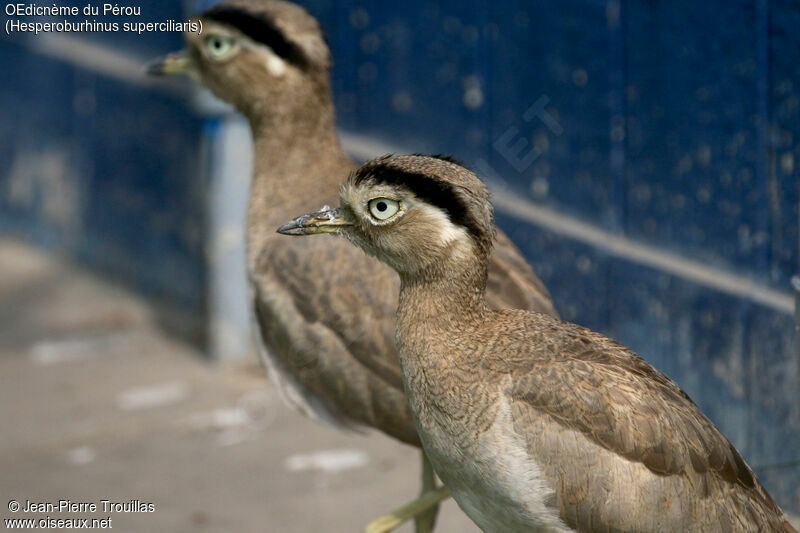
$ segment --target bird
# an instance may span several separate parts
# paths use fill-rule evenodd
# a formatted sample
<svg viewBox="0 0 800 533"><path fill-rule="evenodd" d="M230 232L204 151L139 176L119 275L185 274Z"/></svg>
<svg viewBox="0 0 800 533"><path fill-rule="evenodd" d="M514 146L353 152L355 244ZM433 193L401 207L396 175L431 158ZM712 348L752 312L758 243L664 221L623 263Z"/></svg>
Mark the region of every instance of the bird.
<svg viewBox="0 0 800 533"><path fill-rule="evenodd" d="M678 385L631 350L599 333L536 311L500 309L488 305L486 285L494 234L493 213L487 188L473 172L451 162L433 157L393 155L371 160L349 176L340 189L340 207L297 217L278 228L279 233L290 235L332 234L341 236L393 268L401 280L396 331L403 381L423 447L435 470L463 511L485 532L576 531L795 532L784 515L734 447Z"/></svg>
<svg viewBox="0 0 800 533"><path fill-rule="evenodd" d="M254 166L246 217L246 263L259 353L269 375L285 402L312 418L340 428L372 427L412 447L421 445L403 389L399 361L394 343L394 320L400 284L391 269L341 241L334 244L297 240L289 242L274 233L275 226L310 203L320 206L337 202L339 182L359 166L346 155L337 136L330 78L331 55L318 21L300 6L286 1L273 0L256 2L228 1L216 4L193 19L202 22L202 35L185 33L186 49L152 62L147 70L154 75L186 74L240 111L248 119L254 142ZM490 262L489 301L496 307L524 308L557 315L547 290L509 237L497 231L495 252ZM427 464L423 455L423 493L434 486Z"/></svg>

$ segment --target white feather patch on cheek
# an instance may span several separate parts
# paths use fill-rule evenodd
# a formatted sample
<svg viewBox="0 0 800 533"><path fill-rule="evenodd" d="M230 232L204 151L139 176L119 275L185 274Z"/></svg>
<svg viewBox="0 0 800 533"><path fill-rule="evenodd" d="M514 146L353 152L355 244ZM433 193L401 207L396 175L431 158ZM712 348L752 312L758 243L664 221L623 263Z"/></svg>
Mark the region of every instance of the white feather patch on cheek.
<svg viewBox="0 0 800 533"><path fill-rule="evenodd" d="M270 53L267 58L267 67L270 74L276 77L281 77L285 74L287 67L285 61L276 55Z"/></svg>
<svg viewBox="0 0 800 533"><path fill-rule="evenodd" d="M427 204L419 203L418 208L425 212L426 217L430 219L432 228L436 228L435 231L438 231L439 241L444 247L454 241L460 241L468 238L465 228L454 224L446 214L440 210Z"/></svg>

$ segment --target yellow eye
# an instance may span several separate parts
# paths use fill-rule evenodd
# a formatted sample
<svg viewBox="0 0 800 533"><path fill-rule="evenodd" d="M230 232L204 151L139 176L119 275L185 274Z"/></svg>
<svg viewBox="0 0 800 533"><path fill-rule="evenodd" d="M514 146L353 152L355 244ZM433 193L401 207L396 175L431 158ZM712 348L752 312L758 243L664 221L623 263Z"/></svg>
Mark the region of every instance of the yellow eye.
<svg viewBox="0 0 800 533"><path fill-rule="evenodd" d="M376 220L385 221L392 217L399 211L400 207L399 202L386 198L376 198L369 201L368 206L371 214Z"/></svg>
<svg viewBox="0 0 800 533"><path fill-rule="evenodd" d="M212 59L219 60L224 59L231 54L234 48L234 41L232 38L218 35L213 35L204 40L204 45L208 54Z"/></svg>

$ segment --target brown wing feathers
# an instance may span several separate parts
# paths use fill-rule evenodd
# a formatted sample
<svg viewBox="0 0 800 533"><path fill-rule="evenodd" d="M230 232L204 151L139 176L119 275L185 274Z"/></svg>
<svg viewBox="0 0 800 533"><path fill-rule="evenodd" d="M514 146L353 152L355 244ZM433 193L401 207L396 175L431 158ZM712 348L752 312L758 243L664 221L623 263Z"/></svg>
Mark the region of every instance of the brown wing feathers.
<svg viewBox="0 0 800 533"><path fill-rule="evenodd" d="M780 510L760 485L738 452L680 388L630 350L597 334L574 325L564 323L564 327L575 331L561 334L558 353L548 359L534 355L532 364L524 369L516 368L512 393L513 398L549 415L560 424L583 434L597 444L631 461L642 463L655 474L669 476L713 475L726 483L738 486L766 508L780 515Z"/></svg>

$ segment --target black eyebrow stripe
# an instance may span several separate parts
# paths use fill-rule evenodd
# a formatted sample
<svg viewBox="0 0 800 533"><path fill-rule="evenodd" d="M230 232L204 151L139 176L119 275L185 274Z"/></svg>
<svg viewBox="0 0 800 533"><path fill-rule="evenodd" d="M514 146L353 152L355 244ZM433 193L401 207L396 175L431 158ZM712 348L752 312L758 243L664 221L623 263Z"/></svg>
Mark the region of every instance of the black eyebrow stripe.
<svg viewBox="0 0 800 533"><path fill-rule="evenodd" d="M289 40L271 20L264 18L260 18L244 10L225 6L211 8L203 14L204 18L234 27L254 41L261 43L271 48L275 54L283 58L289 62L303 68L309 65L308 58L300 47L295 43Z"/></svg>
<svg viewBox="0 0 800 533"><path fill-rule="evenodd" d="M382 184L404 186L413 192L416 197L444 211L453 223L463 227L476 239L481 240L482 231L471 215L467 207L455 191L452 185L419 173L409 172L380 165L373 167L368 172L356 174L353 185L359 185L365 181L370 179Z"/></svg>

